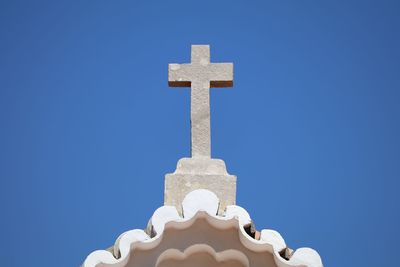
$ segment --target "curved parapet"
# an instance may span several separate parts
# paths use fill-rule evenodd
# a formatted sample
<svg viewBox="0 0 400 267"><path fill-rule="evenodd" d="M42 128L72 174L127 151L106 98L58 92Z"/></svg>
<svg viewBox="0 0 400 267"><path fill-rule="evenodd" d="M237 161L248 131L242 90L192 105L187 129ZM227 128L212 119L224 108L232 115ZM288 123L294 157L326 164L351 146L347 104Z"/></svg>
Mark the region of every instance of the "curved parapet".
<svg viewBox="0 0 400 267"><path fill-rule="evenodd" d="M295 251L288 249L284 240L277 231L266 229L262 230L256 238L249 235L248 230L253 224L246 210L236 205L227 206L223 214L217 215L219 204L219 198L209 190L200 189L188 193L182 203L183 211L181 216L174 206L162 206L155 211L146 230L133 230L123 233L116 241L112 253L104 250L91 253L84 262L83 267L153 267L186 266L188 261L193 266L215 266L222 267L227 266L250 267L270 266L283 267L324 267L318 252L309 248L301 248Z"/></svg>

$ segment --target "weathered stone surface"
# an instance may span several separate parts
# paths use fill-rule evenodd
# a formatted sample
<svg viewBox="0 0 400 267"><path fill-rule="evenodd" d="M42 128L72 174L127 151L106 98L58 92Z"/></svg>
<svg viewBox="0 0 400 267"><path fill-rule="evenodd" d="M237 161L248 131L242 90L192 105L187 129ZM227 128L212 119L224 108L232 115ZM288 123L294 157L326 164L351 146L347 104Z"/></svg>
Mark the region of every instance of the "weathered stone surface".
<svg viewBox="0 0 400 267"><path fill-rule="evenodd" d="M217 159L203 158L184 158L179 160L176 171L174 173L165 175L165 182L164 205L171 205L177 207L178 211L182 214L182 208L181 204L185 196L192 191L198 189L206 189L215 193L220 200L220 204L218 213L221 214L228 205L234 205L236 201L236 176L228 174L226 170L225 163L221 160Z"/></svg>
<svg viewBox="0 0 400 267"><path fill-rule="evenodd" d="M181 204L185 196L190 192L197 189L207 189L215 193L221 201L220 203L219 212L222 212L226 206L235 204L236 194L236 177L227 173L225 163L221 160L211 158L210 109L210 104L209 93L211 87L231 87L233 84L233 63L210 63L210 47L207 45L192 45L191 58L191 64L169 64L168 75L169 85L173 87L191 87L191 148L192 158L184 158L179 161L176 171L172 174L166 174L165 183L164 205L172 205L177 207L178 211L182 214L182 209Z"/></svg>
<svg viewBox="0 0 400 267"><path fill-rule="evenodd" d="M210 87L231 87L233 84L233 63L210 63L210 47L207 45L192 45L191 60L191 64L169 64L168 75L168 79L170 87L191 87L191 135L192 133L191 145L192 157L211 157L210 125L210 102L209 98L210 92Z"/></svg>

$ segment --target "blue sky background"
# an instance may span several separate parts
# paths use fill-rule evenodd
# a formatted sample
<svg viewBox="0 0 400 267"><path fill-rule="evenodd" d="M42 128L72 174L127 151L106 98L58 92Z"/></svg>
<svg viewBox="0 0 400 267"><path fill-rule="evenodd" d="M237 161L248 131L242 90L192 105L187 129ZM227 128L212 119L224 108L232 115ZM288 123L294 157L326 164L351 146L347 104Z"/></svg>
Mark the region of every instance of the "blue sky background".
<svg viewBox="0 0 400 267"><path fill-rule="evenodd" d="M120 233L135 228L144 228L155 209L162 205L164 174L174 171L178 159L189 155L190 134L189 109L189 89L167 88L167 64L189 62L191 44L210 44L212 62L235 62L234 89L212 89L212 156L224 159L230 173L238 176L237 203L248 210L258 229L269 228L278 230L291 248L309 246L319 251L325 266L394 266L400 239L399 193L400 165L400 28L400 1L310 1L306 0L256 1L98 1L1 1L0 6L0 238L0 265L10 267L34 266L49 267L79 266L91 251L111 246Z"/></svg>

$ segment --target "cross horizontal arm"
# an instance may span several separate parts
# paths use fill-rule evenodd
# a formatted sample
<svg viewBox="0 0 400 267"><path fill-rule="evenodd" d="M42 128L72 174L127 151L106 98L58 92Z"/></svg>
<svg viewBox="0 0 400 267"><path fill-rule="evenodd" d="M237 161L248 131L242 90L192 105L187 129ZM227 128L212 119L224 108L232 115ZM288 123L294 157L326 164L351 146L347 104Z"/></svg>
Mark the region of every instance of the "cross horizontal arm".
<svg viewBox="0 0 400 267"><path fill-rule="evenodd" d="M208 71L209 73L210 87L232 87L233 85L233 64L231 63L213 63L208 66L209 70Z"/></svg>
<svg viewBox="0 0 400 267"><path fill-rule="evenodd" d="M169 86L174 87L190 87L192 81L200 81L209 82L211 87L233 87L233 63L213 63L205 65L183 64L169 64L168 78Z"/></svg>
<svg viewBox="0 0 400 267"><path fill-rule="evenodd" d="M168 67L168 82L169 86L174 87L190 87L193 75L191 72L191 65L189 64L169 64Z"/></svg>

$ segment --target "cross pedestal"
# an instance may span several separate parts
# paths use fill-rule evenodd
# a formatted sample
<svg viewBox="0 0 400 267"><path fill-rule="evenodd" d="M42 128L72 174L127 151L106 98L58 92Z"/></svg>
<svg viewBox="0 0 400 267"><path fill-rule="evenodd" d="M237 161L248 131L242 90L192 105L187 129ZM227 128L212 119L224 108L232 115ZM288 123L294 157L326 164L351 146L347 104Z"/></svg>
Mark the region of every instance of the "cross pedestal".
<svg viewBox="0 0 400 267"><path fill-rule="evenodd" d="M165 178L165 192L164 205L175 205L180 212L183 198L190 192L197 189L207 189L214 192L220 198L220 213L224 210L226 206L235 204L236 196L236 176L229 175L226 170L225 163L221 160L211 158L210 110L209 92L211 87L231 87L233 84L233 63L210 63L210 49L208 45L192 45L191 58L191 64L169 64L168 75L168 82L171 87L191 87L191 151L192 157L179 160L176 171L172 174L167 174Z"/></svg>

